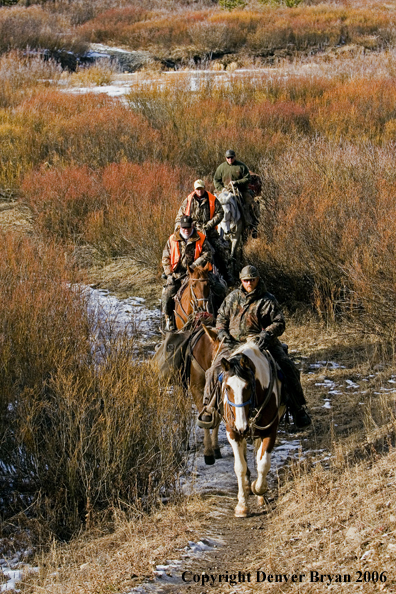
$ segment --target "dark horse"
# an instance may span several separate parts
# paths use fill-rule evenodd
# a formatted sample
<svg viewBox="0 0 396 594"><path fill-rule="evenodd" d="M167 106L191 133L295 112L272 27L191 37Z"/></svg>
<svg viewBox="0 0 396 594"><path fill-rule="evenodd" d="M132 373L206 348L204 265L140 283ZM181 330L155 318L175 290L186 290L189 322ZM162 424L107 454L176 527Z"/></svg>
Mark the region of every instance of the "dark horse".
<svg viewBox="0 0 396 594"><path fill-rule="evenodd" d="M266 476L270 468L271 458L271 452L274 447L279 421L284 411L284 407L280 405L281 391L280 381L277 376L275 365L270 355L266 352L262 353L254 342L249 342L243 344L235 350L227 361L224 357L221 361L223 372L219 379L221 383L221 395L223 410L223 417L226 424L227 438L233 450L235 461L235 471L238 482L238 503L235 509L235 517L245 517L249 515L248 496L251 490L258 497L259 504L263 506L264 500L263 496L267 489ZM258 478L250 485L250 473L247 465L246 448L246 438L249 434L255 441L257 472Z"/></svg>

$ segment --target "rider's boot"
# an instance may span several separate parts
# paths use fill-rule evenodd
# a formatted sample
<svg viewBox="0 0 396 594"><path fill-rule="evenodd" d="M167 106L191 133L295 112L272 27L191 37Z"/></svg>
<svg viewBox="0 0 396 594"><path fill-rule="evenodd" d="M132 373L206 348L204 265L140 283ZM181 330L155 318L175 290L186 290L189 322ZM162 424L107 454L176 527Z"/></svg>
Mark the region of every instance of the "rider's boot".
<svg viewBox="0 0 396 594"><path fill-rule="evenodd" d="M165 315L165 332L172 332L176 330L174 321L173 316Z"/></svg>

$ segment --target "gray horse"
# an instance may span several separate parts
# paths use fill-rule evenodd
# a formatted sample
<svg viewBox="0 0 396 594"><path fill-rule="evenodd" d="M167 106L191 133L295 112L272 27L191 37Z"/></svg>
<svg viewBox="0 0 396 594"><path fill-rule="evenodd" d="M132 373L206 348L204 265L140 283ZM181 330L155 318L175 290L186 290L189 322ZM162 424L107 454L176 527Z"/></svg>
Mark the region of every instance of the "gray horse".
<svg viewBox="0 0 396 594"><path fill-rule="evenodd" d="M218 226L219 235L229 242L230 246L230 258L232 265L232 273L236 278L241 267L242 255L242 247L244 224L241 212L240 200L241 200L238 190L234 189L231 191L224 189L217 197L222 205L224 212L224 217Z"/></svg>

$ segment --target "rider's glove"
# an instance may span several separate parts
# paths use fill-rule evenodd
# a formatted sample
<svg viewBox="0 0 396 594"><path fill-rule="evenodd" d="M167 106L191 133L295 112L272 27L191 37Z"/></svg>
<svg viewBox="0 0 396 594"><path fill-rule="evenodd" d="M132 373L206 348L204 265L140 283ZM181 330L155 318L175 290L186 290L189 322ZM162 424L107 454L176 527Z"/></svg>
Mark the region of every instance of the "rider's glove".
<svg viewBox="0 0 396 594"><path fill-rule="evenodd" d="M203 227L204 231L207 231L205 232L212 230L214 226L211 222L206 223Z"/></svg>
<svg viewBox="0 0 396 594"><path fill-rule="evenodd" d="M258 334L254 341L257 345L260 350L264 350L270 346L272 339L272 335L268 332L264 330Z"/></svg>
<svg viewBox="0 0 396 594"><path fill-rule="evenodd" d="M173 276L172 274L171 274L167 276L167 280L166 285L172 285L174 281Z"/></svg>
<svg viewBox="0 0 396 594"><path fill-rule="evenodd" d="M224 331L219 331L218 336L218 340L222 341L224 346L231 349L235 347L238 343L229 333L223 330Z"/></svg>

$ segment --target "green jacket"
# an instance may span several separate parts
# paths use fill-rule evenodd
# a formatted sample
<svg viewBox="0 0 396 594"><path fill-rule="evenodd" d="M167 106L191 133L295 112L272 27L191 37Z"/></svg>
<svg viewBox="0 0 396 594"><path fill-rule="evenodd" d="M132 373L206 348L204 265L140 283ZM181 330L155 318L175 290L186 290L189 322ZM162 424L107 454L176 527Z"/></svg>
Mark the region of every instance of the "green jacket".
<svg viewBox="0 0 396 594"><path fill-rule="evenodd" d="M233 291L228 295L218 311L216 327L218 331L218 335L220 339L226 339L231 337L238 341L246 341L249 336L259 334L262 330L266 330L273 338L280 336L285 331L285 322L283 314L275 297L267 291L263 281L261 280L254 291L248 293L241 287Z"/></svg>
<svg viewBox="0 0 396 594"><path fill-rule="evenodd" d="M242 192L248 189L248 185L250 180L250 175L248 167L240 161L235 160L231 166L226 162L222 163L216 170L214 178L214 184L216 192L220 193L232 180L234 182L238 189Z"/></svg>

